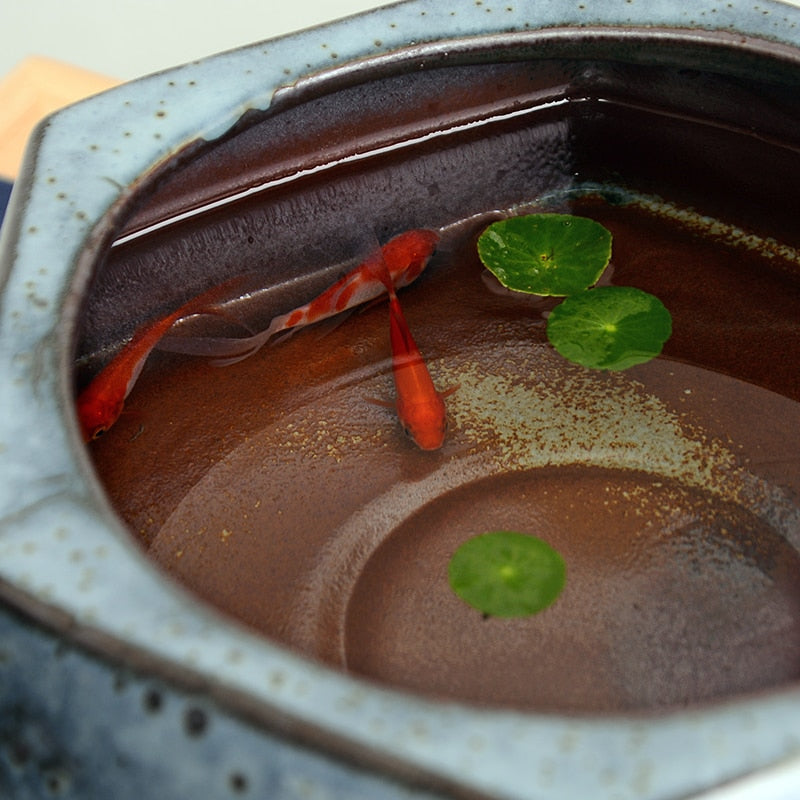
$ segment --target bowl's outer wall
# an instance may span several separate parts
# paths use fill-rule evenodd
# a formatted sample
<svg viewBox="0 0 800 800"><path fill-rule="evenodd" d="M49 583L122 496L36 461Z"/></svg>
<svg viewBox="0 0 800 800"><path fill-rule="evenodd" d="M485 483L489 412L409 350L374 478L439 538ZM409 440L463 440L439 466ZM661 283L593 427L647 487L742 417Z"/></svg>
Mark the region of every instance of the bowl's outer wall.
<svg viewBox="0 0 800 800"><path fill-rule="evenodd" d="M103 498L77 437L72 406L72 348L77 315L99 255L110 242L138 187L191 143L224 135L249 110L266 110L276 89L321 70L412 45L419 56L442 57L449 46L426 44L443 38L476 36L492 32L603 26L689 28L722 31L721 38L749 52L772 49L786 59L796 58L800 12L777 3L697 3L679 8L660 0L614 1L597 7L569 2L440 3L417 0L185 66L119 88L48 118L36 133L12 198L2 235L2 313L0 317L0 406L7 411L0 422L0 567L5 593L65 634L135 664L168 667L272 725L279 723L401 771L428 774L442 786L506 797L679 797L794 755L800 741L797 692L790 691L713 708L649 719L552 719L439 705L377 689L299 659L230 625L164 581L136 551ZM76 680L83 680L94 668L76 652ZM139 733L118 727L113 733L121 749ZM278 740L263 739L264 753L279 764ZM284 771L284 797L300 795ZM77 769L81 763L80 742L74 740ZM57 777L48 786L69 787Z"/></svg>

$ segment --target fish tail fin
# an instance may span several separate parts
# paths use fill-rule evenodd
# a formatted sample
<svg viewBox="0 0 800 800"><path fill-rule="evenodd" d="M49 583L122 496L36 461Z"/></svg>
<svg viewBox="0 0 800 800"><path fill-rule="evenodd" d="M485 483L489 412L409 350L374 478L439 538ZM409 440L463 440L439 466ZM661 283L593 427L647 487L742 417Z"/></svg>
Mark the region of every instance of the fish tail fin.
<svg viewBox="0 0 800 800"><path fill-rule="evenodd" d="M176 320L181 318L204 313L222 315L226 313L221 306L222 301L234 297L245 281L245 276L237 276L212 287L191 298L178 308L173 315Z"/></svg>
<svg viewBox="0 0 800 800"><path fill-rule="evenodd" d="M251 345L248 349L231 356L225 357L216 357L211 359L208 363L215 367L223 367L232 365L244 360L245 360L253 355L260 349L264 342L260 342Z"/></svg>
<svg viewBox="0 0 800 800"><path fill-rule="evenodd" d="M260 349L266 341L265 332L263 331L246 337L220 337L195 335L167 335L156 345L157 349L168 352L210 358L212 364L220 366L242 360L252 355Z"/></svg>
<svg viewBox="0 0 800 800"><path fill-rule="evenodd" d="M249 336L254 336L258 334L251 326L241 320L221 305L214 304L204 307L197 312L199 314L219 317L221 319L229 323L246 331Z"/></svg>

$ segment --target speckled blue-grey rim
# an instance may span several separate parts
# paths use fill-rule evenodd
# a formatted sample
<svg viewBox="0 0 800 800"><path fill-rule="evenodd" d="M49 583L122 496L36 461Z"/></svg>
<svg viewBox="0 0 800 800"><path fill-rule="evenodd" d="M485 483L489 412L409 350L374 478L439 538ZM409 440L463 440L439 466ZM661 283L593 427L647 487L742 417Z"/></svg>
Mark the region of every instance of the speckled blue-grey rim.
<svg viewBox="0 0 800 800"><path fill-rule="evenodd" d="M127 84L51 116L38 130L15 188L2 237L2 306L0 317L0 580L5 597L83 642L173 675L194 674L222 698L238 698L256 717L288 720L323 740L337 739L340 750L366 754L375 761L438 777L444 783L502 797L679 798L794 757L800 750L800 690L792 689L688 712L639 717L557 718L440 704L367 685L347 675L315 665L232 625L164 579L135 548L98 487L74 424L70 362L71 325L98 246L107 238L132 191L154 167L198 136L213 139L228 130L248 108L267 108L276 89L303 77L414 45L423 53L438 40L547 29L553 35L590 27L679 29L691 40L692 30L715 30L753 52L775 48L798 60L800 9L774 2L641 0L464 0L412 0L293 35L209 58Z"/></svg>

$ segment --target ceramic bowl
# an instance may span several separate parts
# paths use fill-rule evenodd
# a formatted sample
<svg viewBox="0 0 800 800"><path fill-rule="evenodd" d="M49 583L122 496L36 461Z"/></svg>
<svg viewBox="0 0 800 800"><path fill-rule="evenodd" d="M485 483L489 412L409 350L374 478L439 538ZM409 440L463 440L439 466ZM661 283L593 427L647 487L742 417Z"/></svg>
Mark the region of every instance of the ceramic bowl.
<svg viewBox="0 0 800 800"><path fill-rule="evenodd" d="M274 573L256 581L260 544L225 565L227 536L191 564L180 530L196 530L241 476L267 470L236 497L257 507L282 474L295 507L319 508L326 497L302 486L303 469L279 458L277 440L261 440L257 462L243 443L263 430L237 403L258 376L252 363L224 378L201 365L181 372L197 403L175 398L168 425L149 407L90 450L82 443L75 419L75 387L102 365L141 319L237 272L261 274L287 304L326 279L362 244L364 227L381 240L408 227L435 227L461 242L489 218L534 198L576 202L598 196L625 207L631 197L619 189L635 175L640 208L659 194L670 209L707 231L709 215L731 221L724 234L745 247L750 227L782 258L798 244L792 209L798 183L796 86L800 83L800 10L780 4L696 3L682 10L654 0L605 4L601 11L580 3L439 3L414 0L146 77L64 110L44 121L33 138L3 226L2 383L0 570L4 600L2 779L20 796L132 796L159 786L159 796L382 797L659 798L692 796L747 776L792 786L800 731L800 701L791 667L768 678L757 650L734 688L670 694L698 677L638 674L613 691L615 661L590 649L599 684L562 675L542 697L525 695L518 675L470 682L459 674L459 641L437 653L435 639L417 646L411 675L435 676L446 654L452 682L408 679L366 658L365 630L382 630L381 574L396 582L394 553L350 534L360 561L309 551L323 522L269 554ZM704 501L757 505L778 535L763 559L793 564L798 531L795 511L782 489L795 486L791 452L780 455L780 473L736 473L736 485L652 449L627 462L610 444L589 466L651 476L630 491L653 494L667 477L681 480ZM723 423L698 399L691 410L735 442L749 435L736 410L768 401L749 386L784 378L753 356L750 372L730 389ZM314 377L296 341L279 376L265 379L269 394ZM464 459L435 473L447 492L494 473ZM388 489L370 508L401 526L408 515ZM577 459L569 454L524 462L526 469L571 467ZM723 673L716 652L685 669L706 675ZM430 491L429 471L414 455L409 480ZM770 393L762 435L786 408ZM583 427L570 446L590 451L597 439ZM414 624L395 629L396 640L414 650ZM741 353L719 345L719 371ZM448 313L443 312L439 356L447 352ZM333 570L289 576L296 563ZM642 410L642 443L658 428ZM794 639L787 633L779 657L790 663ZM690 344L675 343L674 358L691 360ZM661 647L680 647L686 636L674 630ZM333 349L351 347L340 331L330 335ZM330 587L338 565L344 569L340 594ZM431 558L441 557L435 541L425 541ZM262 518L248 533L270 532Z"/></svg>

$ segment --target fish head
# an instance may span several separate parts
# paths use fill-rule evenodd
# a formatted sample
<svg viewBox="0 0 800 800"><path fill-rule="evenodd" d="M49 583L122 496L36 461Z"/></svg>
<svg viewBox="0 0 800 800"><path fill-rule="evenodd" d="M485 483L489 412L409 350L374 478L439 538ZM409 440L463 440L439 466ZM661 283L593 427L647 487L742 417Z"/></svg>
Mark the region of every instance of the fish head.
<svg viewBox="0 0 800 800"><path fill-rule="evenodd" d="M398 410L398 416L405 432L421 450L431 451L440 449L444 442L447 430L447 419L443 403L438 396L436 401L417 403Z"/></svg>
<svg viewBox="0 0 800 800"><path fill-rule="evenodd" d="M393 279L396 287L401 288L413 282L423 271L439 243L440 237L438 232L428 229L414 229L405 232L391 239L383 248L383 255Z"/></svg>
<svg viewBox="0 0 800 800"><path fill-rule="evenodd" d="M88 396L79 396L77 403L77 411L79 422L85 443L100 438L118 419L122 411L124 400L106 401L100 398Z"/></svg>

